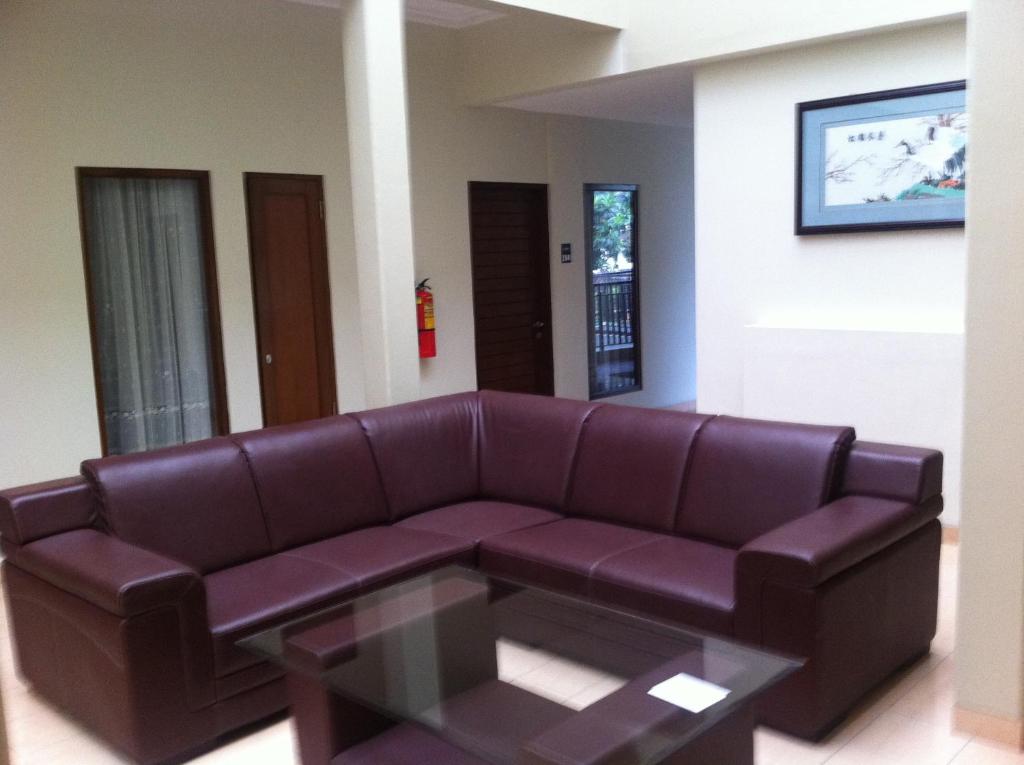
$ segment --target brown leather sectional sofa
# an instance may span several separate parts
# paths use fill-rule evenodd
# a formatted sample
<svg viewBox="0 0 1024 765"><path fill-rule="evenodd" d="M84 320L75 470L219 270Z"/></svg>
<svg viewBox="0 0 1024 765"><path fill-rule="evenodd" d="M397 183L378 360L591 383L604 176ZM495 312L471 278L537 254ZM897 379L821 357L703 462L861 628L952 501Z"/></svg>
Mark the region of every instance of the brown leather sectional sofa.
<svg viewBox="0 0 1024 765"><path fill-rule="evenodd" d="M928 649L936 624L942 461L938 451L857 442L851 428L815 427L481 391L225 437L142 454L85 461L82 476L0 492L4 580L19 671L35 690L141 763L174 760L210 745L220 735L286 707L281 671L234 646L237 638L430 567L456 562L601 601L803 658L806 666L775 689L759 711L764 723L811 739L830 729L871 686Z"/></svg>

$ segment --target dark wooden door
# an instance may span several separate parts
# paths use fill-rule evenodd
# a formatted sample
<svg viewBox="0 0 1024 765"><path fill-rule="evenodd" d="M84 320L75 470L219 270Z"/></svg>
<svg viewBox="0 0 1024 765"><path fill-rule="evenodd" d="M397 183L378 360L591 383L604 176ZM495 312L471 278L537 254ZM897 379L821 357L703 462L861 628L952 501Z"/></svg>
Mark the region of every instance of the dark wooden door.
<svg viewBox="0 0 1024 765"><path fill-rule="evenodd" d="M552 395L554 391L553 375L547 198L547 185L471 182L469 187L472 265L478 388Z"/></svg>
<svg viewBox="0 0 1024 765"><path fill-rule="evenodd" d="M336 412L336 392L325 229L324 222L322 177L311 176L247 173L245 177L264 424L269 426L322 417Z"/></svg>

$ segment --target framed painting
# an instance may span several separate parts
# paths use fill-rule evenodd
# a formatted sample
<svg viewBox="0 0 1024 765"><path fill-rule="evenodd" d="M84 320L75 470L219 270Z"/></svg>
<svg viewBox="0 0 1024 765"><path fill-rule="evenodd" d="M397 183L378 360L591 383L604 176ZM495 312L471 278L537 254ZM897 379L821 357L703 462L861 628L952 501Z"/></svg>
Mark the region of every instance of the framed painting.
<svg viewBox="0 0 1024 765"><path fill-rule="evenodd" d="M796 235L964 226L968 130L965 80L801 103L797 105Z"/></svg>

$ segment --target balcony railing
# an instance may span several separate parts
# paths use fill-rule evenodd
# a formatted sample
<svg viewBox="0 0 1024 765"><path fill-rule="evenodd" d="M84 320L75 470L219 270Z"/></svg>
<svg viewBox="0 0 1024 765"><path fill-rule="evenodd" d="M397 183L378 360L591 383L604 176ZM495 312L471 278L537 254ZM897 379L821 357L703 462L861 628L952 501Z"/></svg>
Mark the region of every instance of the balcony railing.
<svg viewBox="0 0 1024 765"><path fill-rule="evenodd" d="M593 274L592 285L593 293L594 347L595 353L600 354L608 351L632 348L634 341L633 321L634 317L634 295L632 271L614 272Z"/></svg>

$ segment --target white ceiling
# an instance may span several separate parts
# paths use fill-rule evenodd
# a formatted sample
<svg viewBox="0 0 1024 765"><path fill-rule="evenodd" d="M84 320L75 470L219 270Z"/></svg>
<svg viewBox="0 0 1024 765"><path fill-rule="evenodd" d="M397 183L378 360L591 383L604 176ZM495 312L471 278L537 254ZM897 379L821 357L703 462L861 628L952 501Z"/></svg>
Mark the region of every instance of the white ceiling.
<svg viewBox="0 0 1024 765"><path fill-rule="evenodd" d="M409 21L457 29L461 29L504 17L503 13L496 11L472 6L446 0L406 0L406 19Z"/></svg>
<svg viewBox="0 0 1024 765"><path fill-rule="evenodd" d="M554 91L520 97L501 102L500 106L532 111L627 121L679 126L692 126L692 98L693 94L692 71L684 67L670 67L601 80L596 82Z"/></svg>
<svg viewBox="0 0 1024 765"><path fill-rule="evenodd" d="M521 110L675 126L692 126L692 72L684 67L666 67L602 80L582 85L520 97L501 102L497 105ZM450 0L405 0L407 21L463 30L507 15L488 5L487 0L467 0L461 3ZM299 3L340 8L342 0L290 0Z"/></svg>
<svg viewBox="0 0 1024 765"><path fill-rule="evenodd" d="M504 17L503 13L482 7L446 0L406 0L406 17L408 21L455 29L462 29ZM341 8L341 0L290 0L298 3L337 8Z"/></svg>

